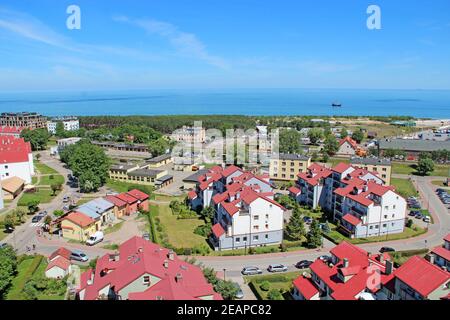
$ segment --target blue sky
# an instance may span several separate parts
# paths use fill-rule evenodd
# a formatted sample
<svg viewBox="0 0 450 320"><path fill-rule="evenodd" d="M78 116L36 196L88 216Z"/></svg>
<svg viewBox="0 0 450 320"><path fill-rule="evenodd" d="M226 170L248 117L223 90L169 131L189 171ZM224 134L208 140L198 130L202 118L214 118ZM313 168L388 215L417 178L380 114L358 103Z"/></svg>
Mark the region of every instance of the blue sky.
<svg viewBox="0 0 450 320"><path fill-rule="evenodd" d="M0 91L32 91L138 89L172 88L176 89L229 88L364 88L395 89L450 89L450 1L446 0L372 0L318 0L312 1L258 0L94 0L3 0L0 4ZM66 7L76 3L81 9L81 30L67 30L66 25ZM382 30L368 30L366 9L371 4L380 5L382 14Z"/></svg>

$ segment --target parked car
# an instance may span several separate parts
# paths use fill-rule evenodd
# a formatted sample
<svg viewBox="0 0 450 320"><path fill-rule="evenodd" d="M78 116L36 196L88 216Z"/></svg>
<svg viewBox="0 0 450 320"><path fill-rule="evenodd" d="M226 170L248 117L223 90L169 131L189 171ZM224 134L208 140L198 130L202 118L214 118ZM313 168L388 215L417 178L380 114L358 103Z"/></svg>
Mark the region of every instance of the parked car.
<svg viewBox="0 0 450 320"><path fill-rule="evenodd" d="M423 219L424 222L427 223L431 223L431 219L430 216L424 216Z"/></svg>
<svg viewBox="0 0 450 320"><path fill-rule="evenodd" d="M8 245L5 243L1 243L0 245L0 249L2 249L6 247Z"/></svg>
<svg viewBox="0 0 450 320"><path fill-rule="evenodd" d="M408 215L413 217L417 215L419 212L419 211L412 210L414 211L410 211L410 213Z"/></svg>
<svg viewBox="0 0 450 320"><path fill-rule="evenodd" d="M421 209L421 207L420 203L416 203L411 205L410 204L410 208L417 209Z"/></svg>
<svg viewBox="0 0 450 320"><path fill-rule="evenodd" d="M424 215L423 214L419 212L419 214L418 212L415 216L416 219L423 219Z"/></svg>
<svg viewBox="0 0 450 320"><path fill-rule="evenodd" d="M295 265L296 268L301 269L305 269L309 267L313 262L308 260L304 260L297 262Z"/></svg>
<svg viewBox="0 0 450 320"><path fill-rule="evenodd" d="M70 197L68 196L64 196L63 201L65 203L69 202L70 201Z"/></svg>
<svg viewBox="0 0 450 320"><path fill-rule="evenodd" d="M326 223L320 223L319 226L321 230L325 233L329 233L331 230L328 224Z"/></svg>
<svg viewBox="0 0 450 320"><path fill-rule="evenodd" d="M319 259L325 262L326 263L328 263L332 261L332 257L327 255L323 255L318 258Z"/></svg>
<svg viewBox="0 0 450 320"><path fill-rule="evenodd" d="M44 217L48 215L48 212L47 211L43 211L38 214L38 215L42 217Z"/></svg>
<svg viewBox="0 0 450 320"><path fill-rule="evenodd" d="M72 251L70 258L72 260L84 262L87 262L89 259L87 255L81 251L77 250L73 250L75 251Z"/></svg>
<svg viewBox="0 0 450 320"><path fill-rule="evenodd" d="M144 240L150 241L150 234L148 233L144 233L142 237L143 237Z"/></svg>
<svg viewBox="0 0 450 320"><path fill-rule="evenodd" d="M32 223L38 223L42 218L42 216L38 215L34 216L32 219Z"/></svg>
<svg viewBox="0 0 450 320"><path fill-rule="evenodd" d="M284 272L288 270L289 269L285 266L281 264L270 264L267 270L270 272L274 273L275 272Z"/></svg>
<svg viewBox="0 0 450 320"><path fill-rule="evenodd" d="M86 244L90 246L94 246L94 245L103 241L104 237L104 233L101 231L97 231L91 236L89 238L86 242Z"/></svg>
<svg viewBox="0 0 450 320"><path fill-rule="evenodd" d="M233 286L235 286L237 290L236 295L235 293L235 298L240 300L244 298L244 294L239 284L235 282L233 282Z"/></svg>
<svg viewBox="0 0 450 320"><path fill-rule="evenodd" d="M244 267L241 272L244 275L249 275L262 274L262 270L260 268L252 266L248 266L250 267Z"/></svg>
<svg viewBox="0 0 450 320"><path fill-rule="evenodd" d="M307 224L312 224L313 219L311 217L305 216L303 219L303 221Z"/></svg>
<svg viewBox="0 0 450 320"><path fill-rule="evenodd" d="M382 247L379 251L381 253L390 252L394 252L397 251L393 248L389 247Z"/></svg>
<svg viewBox="0 0 450 320"><path fill-rule="evenodd" d="M5 226L4 231L4 232L9 234L14 232L15 228L12 226Z"/></svg>
<svg viewBox="0 0 450 320"><path fill-rule="evenodd" d="M70 210L70 206L69 205L65 205L63 208L64 211L69 211Z"/></svg>

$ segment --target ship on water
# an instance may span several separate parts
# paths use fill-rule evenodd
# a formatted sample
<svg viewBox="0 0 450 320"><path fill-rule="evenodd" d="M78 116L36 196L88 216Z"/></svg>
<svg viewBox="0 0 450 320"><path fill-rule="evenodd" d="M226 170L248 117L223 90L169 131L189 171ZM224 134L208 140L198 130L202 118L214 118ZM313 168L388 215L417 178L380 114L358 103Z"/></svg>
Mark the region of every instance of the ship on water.
<svg viewBox="0 0 450 320"><path fill-rule="evenodd" d="M342 107L342 104L339 102L333 102L332 105L332 107Z"/></svg>

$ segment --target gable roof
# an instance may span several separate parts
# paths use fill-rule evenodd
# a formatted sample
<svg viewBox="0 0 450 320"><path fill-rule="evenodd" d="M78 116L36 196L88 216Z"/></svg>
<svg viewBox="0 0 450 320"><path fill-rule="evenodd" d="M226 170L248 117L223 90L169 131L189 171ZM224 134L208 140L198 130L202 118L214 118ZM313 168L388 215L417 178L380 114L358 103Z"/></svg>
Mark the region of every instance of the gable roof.
<svg viewBox="0 0 450 320"><path fill-rule="evenodd" d="M72 212L66 216L63 220L68 220L77 225L82 227L86 227L90 225L95 222L95 220L83 213L75 211L76 212Z"/></svg>
<svg viewBox="0 0 450 320"><path fill-rule="evenodd" d="M120 199L113 195L109 195L104 197L104 199L108 201L114 205L118 207L122 207L126 205L127 203L124 201Z"/></svg>
<svg viewBox="0 0 450 320"><path fill-rule="evenodd" d="M343 220L347 221L349 223L354 226L355 226L359 225L362 221L358 218L350 214L347 214L343 216Z"/></svg>
<svg viewBox="0 0 450 320"><path fill-rule="evenodd" d="M51 261L50 262L47 266L46 271L47 271L55 267L58 267L65 271L69 268L71 264L69 260L61 256L58 256L57 258Z"/></svg>
<svg viewBox="0 0 450 320"><path fill-rule="evenodd" d="M225 232L225 231L222 226L218 223L214 225L213 225L211 229L214 235L218 238L220 238Z"/></svg>
<svg viewBox="0 0 450 320"><path fill-rule="evenodd" d="M145 193L137 189L133 189L133 190L127 192L127 194L128 194L137 199L141 201L144 201L148 199L149 198L148 194Z"/></svg>
<svg viewBox="0 0 450 320"><path fill-rule="evenodd" d="M346 142L350 144L353 149L356 149L357 147L357 142L350 137L348 136L340 140L339 145L342 146L345 142L346 144Z"/></svg>
<svg viewBox="0 0 450 320"><path fill-rule="evenodd" d="M308 279L302 276L300 276L294 280L293 284L303 296L304 298L308 300L312 298L314 296L319 293L319 291L315 285Z"/></svg>
<svg viewBox="0 0 450 320"><path fill-rule="evenodd" d="M49 260L52 260L57 257L60 256L69 260L72 252L69 250L63 247L61 247L55 251L49 256Z"/></svg>
<svg viewBox="0 0 450 320"><path fill-rule="evenodd" d="M130 195L126 193L122 193L115 196L116 197L125 202L129 204L132 204L137 202L138 200Z"/></svg>
<svg viewBox="0 0 450 320"><path fill-rule="evenodd" d="M9 178L1 180L1 188L6 191L13 194L15 193L24 186L25 182L25 180L15 176Z"/></svg>

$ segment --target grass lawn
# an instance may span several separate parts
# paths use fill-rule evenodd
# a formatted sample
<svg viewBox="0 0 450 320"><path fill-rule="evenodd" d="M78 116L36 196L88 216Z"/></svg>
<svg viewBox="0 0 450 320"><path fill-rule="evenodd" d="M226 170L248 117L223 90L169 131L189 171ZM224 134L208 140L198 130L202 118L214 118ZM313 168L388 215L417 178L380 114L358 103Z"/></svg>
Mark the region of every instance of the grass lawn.
<svg viewBox="0 0 450 320"><path fill-rule="evenodd" d="M42 185L49 186L53 184L64 184L64 177L61 175L56 174L58 175L53 175L41 176L40 179L39 185L42 186ZM53 179L50 178L53 177Z"/></svg>
<svg viewBox="0 0 450 320"><path fill-rule="evenodd" d="M450 189L447 185L443 184L446 182L442 180L435 180L431 182L433 183L432 184L445 189Z"/></svg>
<svg viewBox="0 0 450 320"><path fill-rule="evenodd" d="M154 198L151 200L159 201L170 202L176 200L181 201L185 201L183 200L187 197L185 195L179 196L171 196L158 194L154 194Z"/></svg>
<svg viewBox="0 0 450 320"><path fill-rule="evenodd" d="M35 167L40 174L58 174L58 172L52 168L51 168L48 166L37 161L33 164L35 164Z"/></svg>
<svg viewBox="0 0 450 320"><path fill-rule="evenodd" d="M265 291L260 288L261 283L267 280L270 284L269 290L274 289L281 291L282 295L285 300L292 300L290 292L292 288L292 281L302 274L305 271L296 271L294 272L282 273L278 274L255 276L245 276L244 278L245 282L249 283L250 287L255 294L256 297L260 300L267 300L267 295L268 291Z"/></svg>
<svg viewBox="0 0 450 320"><path fill-rule="evenodd" d="M107 228L104 230L104 234L108 234L113 233L119 231L122 227L124 223L124 221L122 221L112 226Z"/></svg>
<svg viewBox="0 0 450 320"><path fill-rule="evenodd" d="M3 230L0 230L0 241L4 239L7 235ZM0 229L2 229L1 227Z"/></svg>
<svg viewBox="0 0 450 320"><path fill-rule="evenodd" d="M199 235L193 233L196 227L204 224L203 220L199 219L177 219L177 216L172 214L172 212L168 205L158 205L157 216L160 220L162 226L163 225L166 231L168 237L169 243L178 248L191 248L198 245L205 244L205 238Z"/></svg>
<svg viewBox="0 0 450 320"><path fill-rule="evenodd" d="M389 253L392 258L394 263L399 266L406 262L410 258L413 256L417 255L423 257L428 253L428 249L416 249L418 250L399 251L391 253Z"/></svg>
<svg viewBox="0 0 450 320"><path fill-rule="evenodd" d="M343 241L349 242L353 244L360 244L376 242L381 242L393 240L397 240L410 238L418 236L426 232L426 230L415 225L411 228L405 227L403 233L393 234L374 237L364 238L356 238L352 239L339 232L336 228L336 226L331 223L329 223L331 230L330 232L323 235L327 238L334 243L338 244Z"/></svg>
<svg viewBox="0 0 450 320"><path fill-rule="evenodd" d="M397 192L402 196L406 198L410 196L417 196L418 193L411 181L406 179L392 178L391 179L391 185L395 186Z"/></svg>
<svg viewBox="0 0 450 320"><path fill-rule="evenodd" d="M33 178L32 176L32 184L35 185L36 185L38 181L38 177L34 176Z"/></svg>
<svg viewBox="0 0 450 320"><path fill-rule="evenodd" d="M53 192L51 189L39 188L38 189L35 193L24 193L21 197L18 202L18 206L27 206L28 203L33 200L39 200L41 204L45 203L49 203L54 199ZM57 196L58 192L56 192Z"/></svg>
<svg viewBox="0 0 450 320"><path fill-rule="evenodd" d="M395 174L406 174L411 175L416 174L416 164L402 163L395 162L393 163L392 164L392 173ZM439 176L448 177L450 174L450 166L448 165L435 165L434 167L434 171L429 175L432 176Z"/></svg>
<svg viewBox="0 0 450 320"><path fill-rule="evenodd" d="M328 164L333 167L342 162L347 163L351 162L350 161L349 159L344 158L340 159L342 158L330 158L327 163Z"/></svg>

